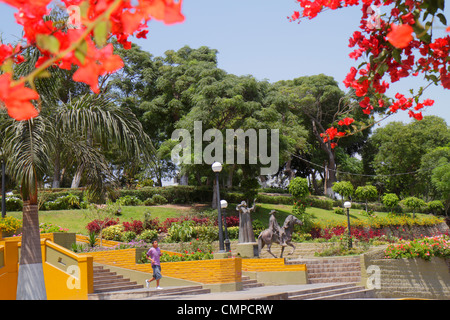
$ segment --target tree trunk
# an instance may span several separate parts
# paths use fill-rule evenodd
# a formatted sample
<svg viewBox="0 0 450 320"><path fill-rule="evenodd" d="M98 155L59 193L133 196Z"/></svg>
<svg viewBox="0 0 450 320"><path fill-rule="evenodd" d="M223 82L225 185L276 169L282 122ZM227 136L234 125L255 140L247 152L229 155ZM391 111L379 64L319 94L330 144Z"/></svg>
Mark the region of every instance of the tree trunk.
<svg viewBox="0 0 450 320"><path fill-rule="evenodd" d="M56 153L54 167L54 173L53 177L52 188L60 188L61 177L60 170L60 155L58 151Z"/></svg>
<svg viewBox="0 0 450 320"><path fill-rule="evenodd" d="M81 182L82 175L84 170L84 165L82 164L80 165L79 165L75 174L72 181L71 188L78 188Z"/></svg>
<svg viewBox="0 0 450 320"><path fill-rule="evenodd" d="M334 193L332 189L333 184L337 181L336 176L336 165L334 153L328 143L328 146L325 145L323 149L327 152L328 158L328 162L327 171L328 169L327 175L327 179L326 183L327 187L325 191L325 194L333 198L334 198Z"/></svg>
<svg viewBox="0 0 450 320"><path fill-rule="evenodd" d="M17 285L16 300L47 300L45 285L40 240L40 235L38 213L38 205L29 203L31 201L25 201L23 207L23 225L22 242Z"/></svg>

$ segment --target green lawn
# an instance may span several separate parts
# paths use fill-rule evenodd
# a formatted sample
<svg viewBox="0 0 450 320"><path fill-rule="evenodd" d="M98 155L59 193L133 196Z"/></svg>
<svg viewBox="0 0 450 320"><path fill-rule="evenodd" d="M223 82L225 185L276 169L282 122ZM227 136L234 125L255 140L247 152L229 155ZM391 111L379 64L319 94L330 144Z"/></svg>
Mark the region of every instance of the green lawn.
<svg viewBox="0 0 450 320"><path fill-rule="evenodd" d="M180 216L200 210L188 205L184 206L168 205L163 206L126 206L122 207L122 215L117 217L122 221L139 220L143 220L145 212L150 212L152 218L158 218L161 222L167 218L171 218ZM81 234L87 234L86 226L90 221L85 215L84 210L62 210L58 211L39 211L39 221L56 225L69 229L69 232L73 232ZM285 218L292 213L292 205L258 204L258 210L252 214L252 219L259 219L266 227L268 224L270 210L277 210L276 218L281 226L284 222ZM313 207L308 207L307 212L312 214L316 221L329 221L334 220L346 222L346 215L340 215L336 214L332 211ZM366 216L360 214L361 210L357 209L350 209L350 219L367 220ZM7 215L22 219L22 212L7 212ZM236 204L230 204L226 214L234 214L235 210ZM376 212L375 214L380 217L385 217L389 213L383 212ZM428 215L422 214L416 214L417 217L423 217Z"/></svg>
<svg viewBox="0 0 450 320"><path fill-rule="evenodd" d="M74 232L80 234L87 234L86 225L91 221L86 216L83 210L60 210L56 211L39 211L39 223L49 223L60 226L64 228L68 228L70 232ZM145 212L150 212L152 218L158 217L162 222L167 218L177 217L189 211L189 208L182 208L183 210L170 206L154 206L150 207L144 206L124 206L122 209L122 214L116 218L122 221L139 220L143 220ZM22 219L22 212L7 212L7 215Z"/></svg>

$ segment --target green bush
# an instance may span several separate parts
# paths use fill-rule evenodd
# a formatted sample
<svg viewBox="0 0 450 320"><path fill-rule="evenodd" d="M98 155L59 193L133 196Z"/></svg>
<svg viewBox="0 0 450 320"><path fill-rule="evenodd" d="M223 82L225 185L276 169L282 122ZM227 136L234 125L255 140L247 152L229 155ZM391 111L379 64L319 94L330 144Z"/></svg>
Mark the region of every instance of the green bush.
<svg viewBox="0 0 450 320"><path fill-rule="evenodd" d="M116 203L117 203L122 206L137 206L142 204L142 202L138 197L130 195L125 195L127 196L123 196L118 199L117 199Z"/></svg>
<svg viewBox="0 0 450 320"><path fill-rule="evenodd" d="M153 203L155 203L157 205L163 205L168 203L168 200L163 196L158 194L154 194L156 195L153 195L151 199Z"/></svg>
<svg viewBox="0 0 450 320"><path fill-rule="evenodd" d="M164 240L167 242L184 242L189 241L193 238L196 238L197 234L196 235L196 230L194 227L194 223L191 221L184 221L181 223L173 223L168 230L168 235L166 239Z"/></svg>
<svg viewBox="0 0 450 320"><path fill-rule="evenodd" d="M5 202L6 211L21 211L23 208L23 202L19 197L13 196L8 196L10 197L6 197ZM0 199L1 201L1 196Z"/></svg>
<svg viewBox="0 0 450 320"><path fill-rule="evenodd" d="M122 239L122 233L124 232L124 228L123 225L119 224L118 224L107 227L102 232L102 234L103 238L107 240L121 241Z"/></svg>
<svg viewBox="0 0 450 320"><path fill-rule="evenodd" d="M428 208L433 214L437 214L442 213L444 209L444 205L443 205L442 201L438 200L434 200L427 203Z"/></svg>
<svg viewBox="0 0 450 320"><path fill-rule="evenodd" d="M141 240L147 243L152 243L152 241L157 239L158 235L158 234L157 230L144 230L141 234L137 236L136 240Z"/></svg>
<svg viewBox="0 0 450 320"><path fill-rule="evenodd" d="M343 208L337 207L339 208L335 208L334 211L335 214L344 215L345 215L345 210Z"/></svg>
<svg viewBox="0 0 450 320"><path fill-rule="evenodd" d="M392 212L398 205L400 200L396 194L392 193L388 193L384 195L382 200L384 205L390 209Z"/></svg>
<svg viewBox="0 0 450 320"><path fill-rule="evenodd" d="M307 179L305 178L296 177L290 181L288 188L289 193L296 199L301 199L305 198L309 195L309 191Z"/></svg>
<svg viewBox="0 0 450 320"><path fill-rule="evenodd" d="M66 193L68 194L62 195L53 200L48 200L42 205L41 210L64 210L79 209L80 207L80 200L78 196L74 194L70 193Z"/></svg>
<svg viewBox="0 0 450 320"><path fill-rule="evenodd" d="M137 236L135 232L133 231L127 231L122 233L121 240L123 242L130 242L136 239Z"/></svg>

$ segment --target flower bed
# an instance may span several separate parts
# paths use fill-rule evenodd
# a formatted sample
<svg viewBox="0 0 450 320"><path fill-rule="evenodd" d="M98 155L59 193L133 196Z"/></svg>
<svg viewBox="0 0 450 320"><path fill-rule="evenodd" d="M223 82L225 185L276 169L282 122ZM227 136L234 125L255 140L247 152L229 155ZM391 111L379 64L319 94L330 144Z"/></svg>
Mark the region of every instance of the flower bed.
<svg viewBox="0 0 450 320"><path fill-rule="evenodd" d="M450 237L445 235L440 236L431 237L427 237L420 239L415 239L411 241L405 241L403 240L398 243L390 245L385 249L385 258L390 259L415 258L421 258L429 261L433 257L450 258Z"/></svg>
<svg viewBox="0 0 450 320"><path fill-rule="evenodd" d="M379 238L404 238L409 239L426 236L433 236L443 234L448 234L448 229L442 219L432 216L420 218L414 218L403 216L377 217L366 220L351 220L351 234L352 238L362 241L366 241ZM347 223L342 221L341 222L333 221L328 221L324 223L314 223L310 231L311 239L318 239L331 240L336 237L347 235Z"/></svg>

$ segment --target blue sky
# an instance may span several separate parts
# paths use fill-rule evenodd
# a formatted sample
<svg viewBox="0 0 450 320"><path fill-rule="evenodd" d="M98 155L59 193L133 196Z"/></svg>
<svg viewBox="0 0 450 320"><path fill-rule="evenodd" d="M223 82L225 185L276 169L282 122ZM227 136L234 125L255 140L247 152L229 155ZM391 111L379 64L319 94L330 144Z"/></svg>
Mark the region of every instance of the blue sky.
<svg viewBox="0 0 450 320"><path fill-rule="evenodd" d="M154 21L149 23L149 32L146 39L137 39L133 41L155 56L163 55L166 50L177 50L185 45L195 48L205 46L219 50L218 59L219 67L230 73L238 75L251 75L260 80L266 79L272 82L291 79L302 76L324 73L335 78L344 91L343 81L351 66L357 66L361 61L356 62L348 57L351 50L348 46L348 40L354 31L358 29L361 14L359 8L348 8L337 11L326 12L311 20L304 20L300 24L289 22L287 17L299 8L294 0L184 0L182 10L187 20L181 24L167 26L160 22ZM437 115L445 119L450 125L450 91L435 86L428 88L423 98L435 99L435 105L424 111L423 115ZM12 15L14 10L4 4L0 4L0 29L4 41L14 41L20 34L20 29L16 25ZM426 83L417 78L400 81L392 86L388 93L391 97L397 92L408 94L409 89L417 89ZM410 122L409 118L405 112L401 112L384 122L395 120ZM450 11L448 7L445 14L450 18Z"/></svg>

